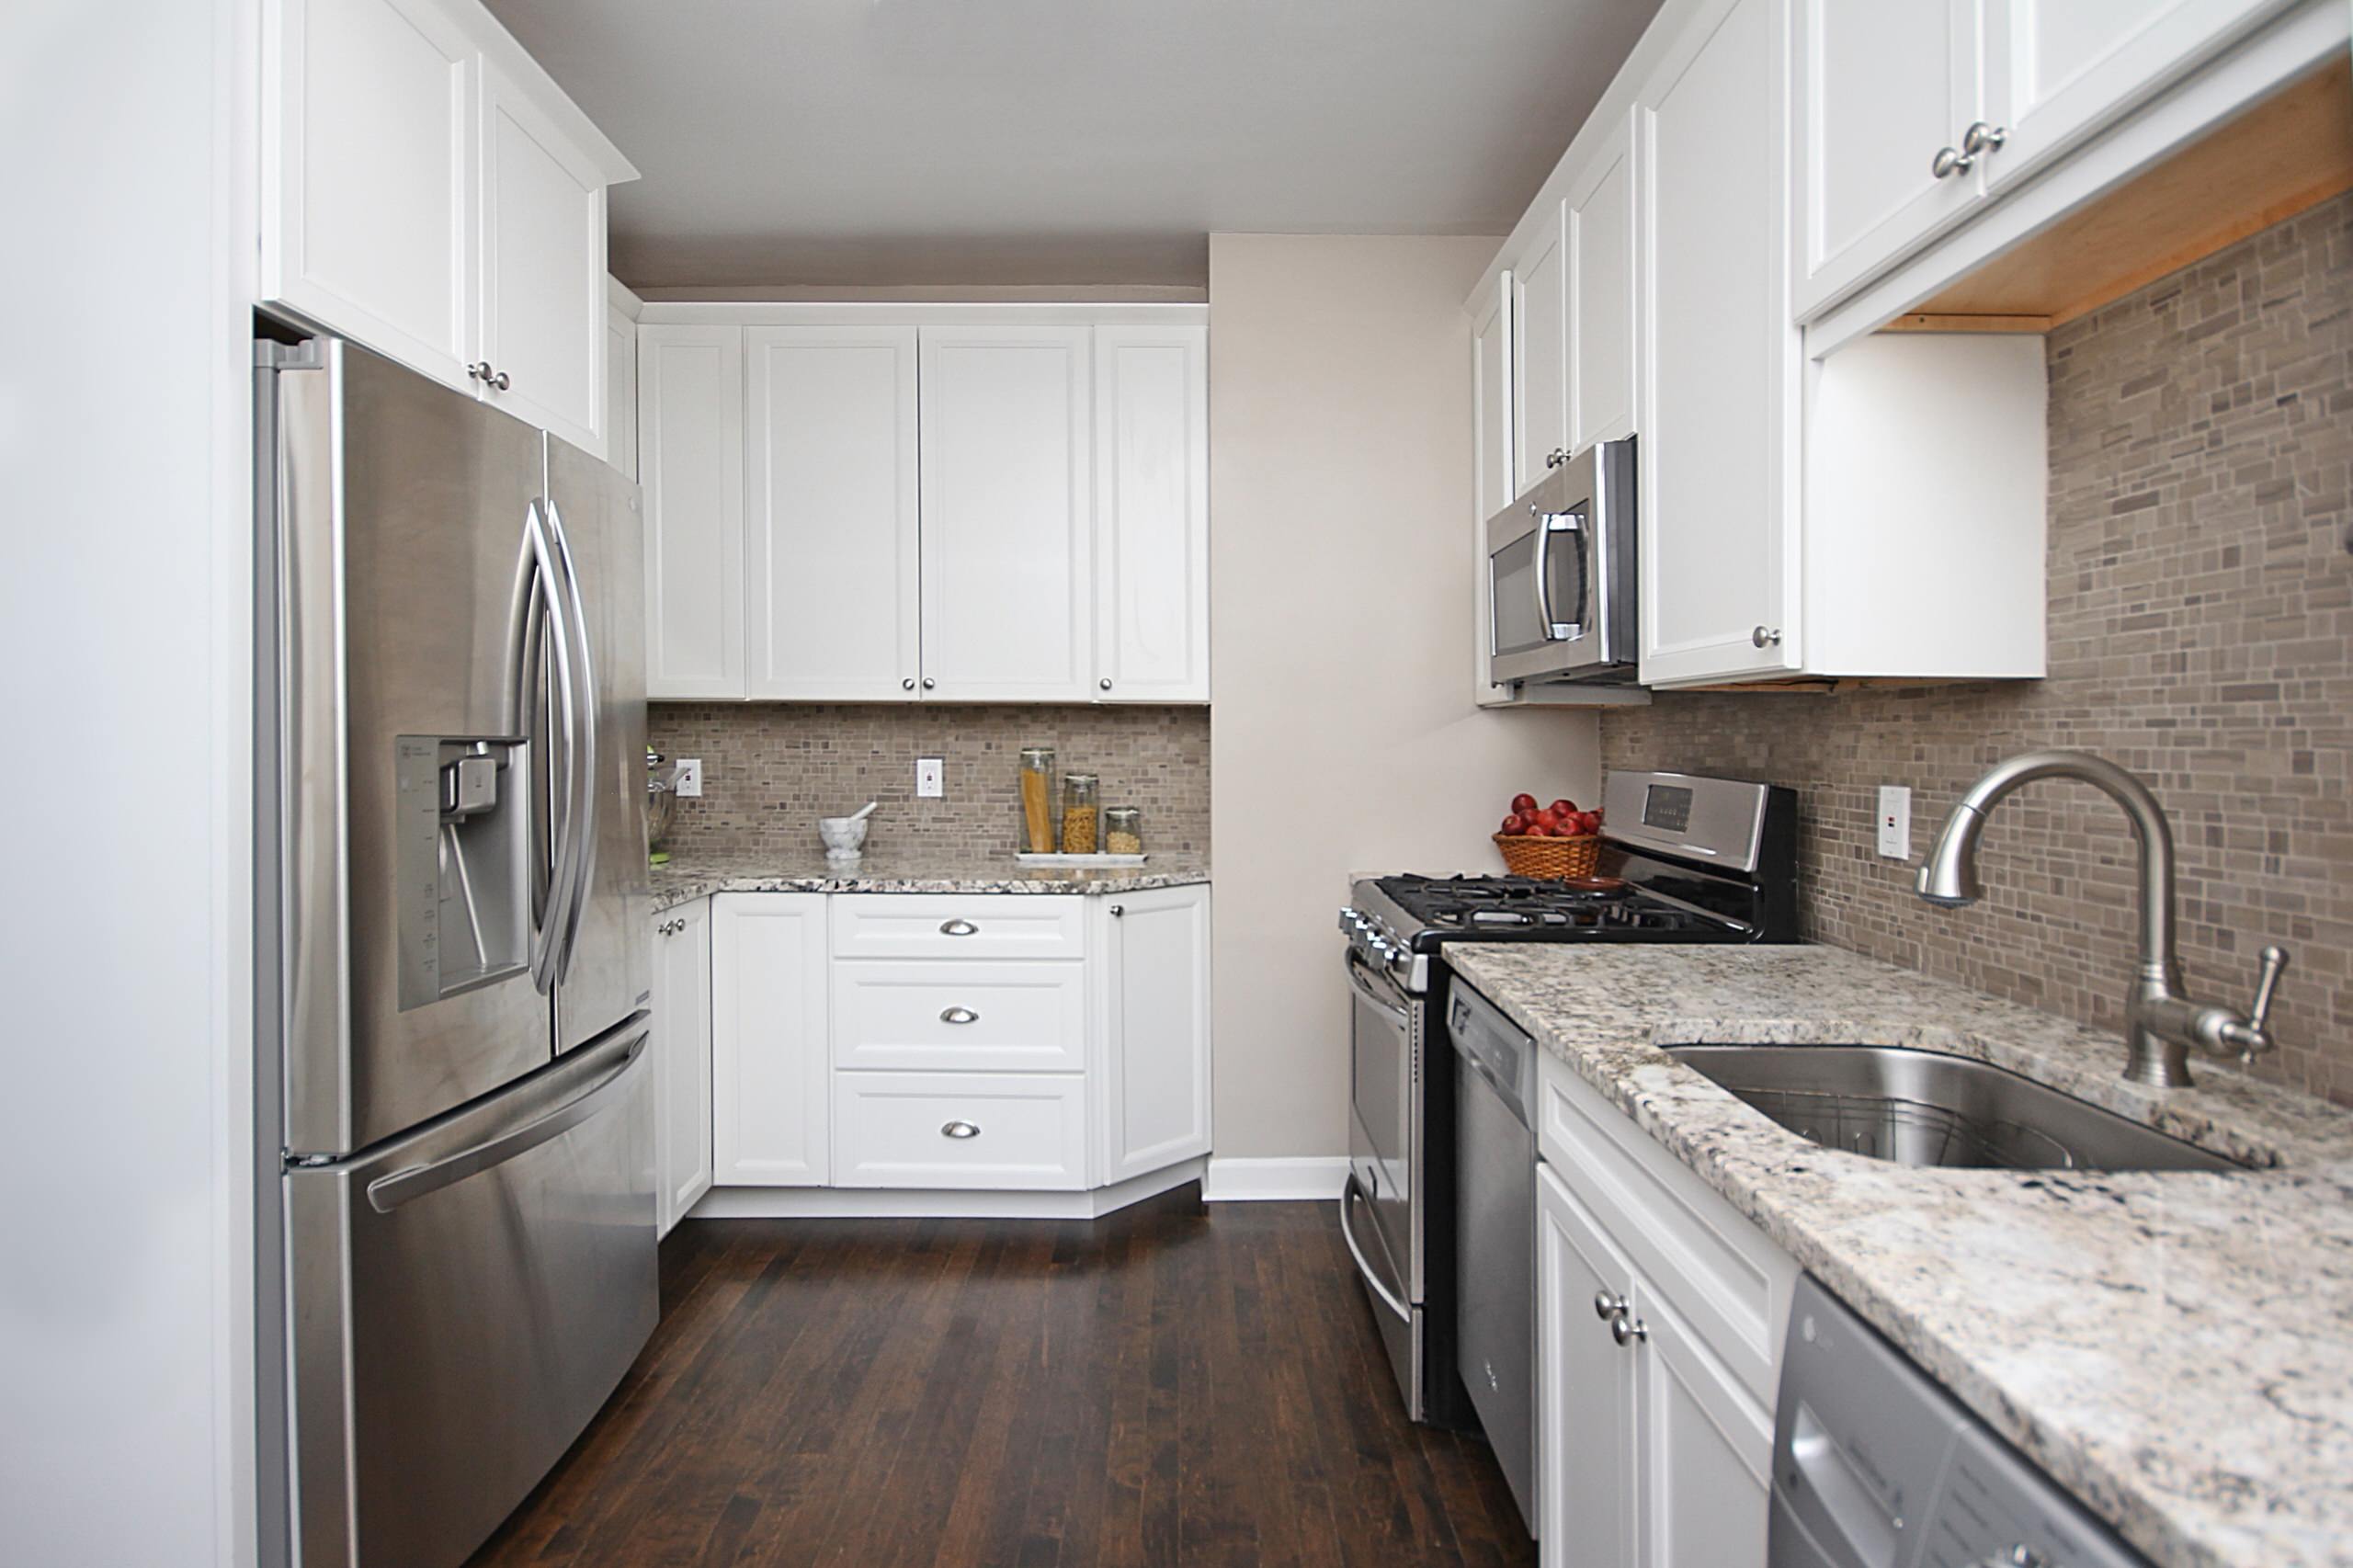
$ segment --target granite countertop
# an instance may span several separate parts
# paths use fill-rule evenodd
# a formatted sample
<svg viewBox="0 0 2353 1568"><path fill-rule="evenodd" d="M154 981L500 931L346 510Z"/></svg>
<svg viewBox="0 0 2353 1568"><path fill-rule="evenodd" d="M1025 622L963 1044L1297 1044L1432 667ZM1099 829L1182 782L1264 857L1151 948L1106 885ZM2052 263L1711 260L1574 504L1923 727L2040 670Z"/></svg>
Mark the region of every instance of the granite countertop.
<svg viewBox="0 0 2353 1568"><path fill-rule="evenodd" d="M677 856L652 868L651 883L655 911L722 892L1073 894L1122 893L1209 881L1210 875L1205 857L1153 852L1142 867L1100 869L1023 867L1006 853L941 852L901 847L869 851L855 867L829 865L822 850Z"/></svg>
<svg viewBox="0 0 2353 1568"><path fill-rule="evenodd" d="M2197 1059L2197 1087L2156 1092L2121 1081L2122 1039L1825 947L1490 945L1449 949L1449 963L1975 1411L2165 1568L2298 1568L2353 1564L2353 1114ZM1987 1060L2265 1169L2229 1174L1910 1169L1806 1143L1657 1048L1697 1041L1904 1044Z"/></svg>

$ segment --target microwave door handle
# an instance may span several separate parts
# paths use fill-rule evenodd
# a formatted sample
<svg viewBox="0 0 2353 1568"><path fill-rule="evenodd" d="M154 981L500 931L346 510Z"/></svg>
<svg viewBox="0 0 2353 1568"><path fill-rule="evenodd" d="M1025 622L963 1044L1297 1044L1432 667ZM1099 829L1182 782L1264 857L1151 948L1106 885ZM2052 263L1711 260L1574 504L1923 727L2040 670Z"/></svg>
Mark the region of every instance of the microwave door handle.
<svg viewBox="0 0 2353 1568"><path fill-rule="evenodd" d="M1536 519L1532 573L1534 579L1540 636L1548 641L1556 640L1564 634L1555 621L1552 602L1550 549L1552 517L1538 506L1531 504L1529 510Z"/></svg>

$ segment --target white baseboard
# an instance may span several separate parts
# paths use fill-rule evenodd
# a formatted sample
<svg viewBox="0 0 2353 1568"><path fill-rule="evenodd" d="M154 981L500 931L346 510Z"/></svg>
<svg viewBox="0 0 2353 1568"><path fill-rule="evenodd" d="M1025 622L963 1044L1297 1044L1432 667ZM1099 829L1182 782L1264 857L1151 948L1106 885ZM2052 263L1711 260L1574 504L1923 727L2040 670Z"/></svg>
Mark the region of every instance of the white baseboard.
<svg viewBox="0 0 2353 1568"><path fill-rule="evenodd" d="M1204 1184L1203 1199L1210 1202L1268 1200L1304 1201L1337 1199L1348 1172L1348 1160L1345 1155L1256 1158L1211 1156Z"/></svg>
<svg viewBox="0 0 2353 1568"><path fill-rule="evenodd" d="M1094 1219L1203 1177L1207 1157L1198 1157L1102 1188L1079 1192L739 1187L714 1187L685 1218L688 1220L751 1218L966 1218L1054 1220Z"/></svg>

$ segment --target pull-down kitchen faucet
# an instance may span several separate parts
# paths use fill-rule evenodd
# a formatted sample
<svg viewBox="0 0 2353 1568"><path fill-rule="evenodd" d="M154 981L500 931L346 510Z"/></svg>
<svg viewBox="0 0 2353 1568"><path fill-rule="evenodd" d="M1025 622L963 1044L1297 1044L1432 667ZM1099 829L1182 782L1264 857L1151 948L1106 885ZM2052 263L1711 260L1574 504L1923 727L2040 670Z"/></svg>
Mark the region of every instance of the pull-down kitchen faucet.
<svg viewBox="0 0 2353 1568"><path fill-rule="evenodd" d="M2184 997L2175 942L2175 873L2172 838L2161 806L2140 778L2101 757L2076 752L2042 751L2019 755L1998 764L1972 786L1947 820L1917 879L1917 892L1928 903L1949 908L1967 907L1983 894L1974 860L1985 817L1999 801L2029 782L2048 778L2074 778L2100 790L2125 809L2139 846L2140 948L2137 971L2125 1001L2130 1050L2123 1077L2157 1087L2188 1085L2188 1051L2192 1044L2217 1054L2238 1054L2244 1062L2274 1047L2266 1023L2278 981L2289 960L2285 949L2265 947L2255 997L2247 1012Z"/></svg>

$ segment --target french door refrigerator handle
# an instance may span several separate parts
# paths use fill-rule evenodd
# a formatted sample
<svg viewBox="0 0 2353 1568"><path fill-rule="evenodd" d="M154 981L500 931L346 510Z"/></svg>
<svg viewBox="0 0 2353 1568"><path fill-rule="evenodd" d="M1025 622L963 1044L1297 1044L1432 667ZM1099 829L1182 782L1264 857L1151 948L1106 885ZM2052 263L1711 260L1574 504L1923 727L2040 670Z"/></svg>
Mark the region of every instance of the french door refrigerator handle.
<svg viewBox="0 0 2353 1568"><path fill-rule="evenodd" d="M541 645L552 647L550 723L558 732L561 785L556 793L562 804L552 828L550 858L551 869L545 903L532 926L530 965L534 984L543 994L551 992L558 980L563 932L575 892L571 879L575 854L572 809L579 790L576 679L571 613L558 589L561 564L547 528L540 502L535 498L527 508L511 637L510 657L515 710L512 733L529 733L536 730L537 684Z"/></svg>
<svg viewBox="0 0 2353 1568"><path fill-rule="evenodd" d="M567 805L567 837L571 840L574 863L571 900L564 915L555 972L559 983L568 974L579 931L593 888L597 849L597 724L600 699L595 669L587 613L576 562L559 510L551 497L545 502L545 517L563 574L563 587L568 600L576 642L575 725L583 765L577 769L578 793Z"/></svg>
<svg viewBox="0 0 2353 1568"><path fill-rule="evenodd" d="M567 1085L556 1102L521 1123L488 1138L404 1167L369 1182L364 1189L371 1209L388 1214L406 1203L454 1185L548 1142L602 1110L602 1096L642 1054L651 1028L642 1027L613 1037L584 1057L570 1059L566 1065L581 1081Z"/></svg>

